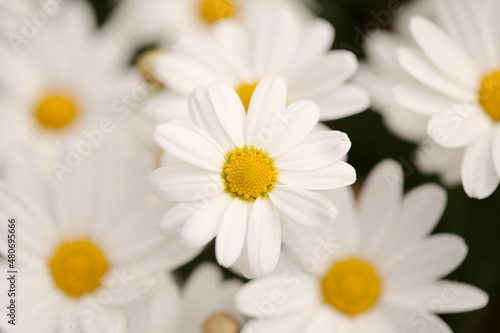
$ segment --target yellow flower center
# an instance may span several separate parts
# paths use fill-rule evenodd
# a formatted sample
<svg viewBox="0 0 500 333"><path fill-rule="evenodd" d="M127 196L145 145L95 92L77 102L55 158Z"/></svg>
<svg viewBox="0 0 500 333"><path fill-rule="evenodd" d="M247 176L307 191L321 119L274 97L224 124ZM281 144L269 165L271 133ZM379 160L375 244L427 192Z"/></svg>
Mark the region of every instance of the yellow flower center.
<svg viewBox="0 0 500 333"><path fill-rule="evenodd" d="M258 82L254 83L248 83L250 84L245 83L239 86L236 90L236 91L242 102L245 108L245 111L248 112L249 105L254 92L258 84Z"/></svg>
<svg viewBox="0 0 500 333"><path fill-rule="evenodd" d="M203 333L239 333L239 325L236 319L232 316L226 313L215 313L208 317L203 324Z"/></svg>
<svg viewBox="0 0 500 333"><path fill-rule="evenodd" d="M479 102L483 108L486 113L490 116L493 121L500 121L500 71L496 71L483 78L481 82L481 87L479 91L478 98Z"/></svg>
<svg viewBox="0 0 500 333"><path fill-rule="evenodd" d="M50 269L55 283L58 288L65 292L68 296L76 298L80 297L86 293L92 292L100 287L102 278L106 273L108 269L108 264L106 259L100 249L87 239L84 239L75 241L62 243L57 249L54 255L50 260Z"/></svg>
<svg viewBox="0 0 500 333"><path fill-rule="evenodd" d="M345 261L335 263L323 280L322 285L323 298L326 303L331 305L340 311L352 316L359 314L368 310L377 302L381 289L381 283L375 269L369 264L357 259L350 259Z"/></svg>
<svg viewBox="0 0 500 333"><path fill-rule="evenodd" d="M258 150L253 147L249 148L246 145L243 149L237 148L232 152L228 152L226 159L226 163L223 167L222 177L225 181L226 193L230 193L234 197L243 200L253 201L260 197L268 198L267 193L272 191L274 185L277 181L278 172L274 166L274 160L268 158L268 153L262 153L262 150Z"/></svg>
<svg viewBox="0 0 500 333"><path fill-rule="evenodd" d="M64 128L71 124L78 114L76 105L71 98L61 94L50 94L41 99L37 105L35 115L40 126L50 129L54 129L56 130Z"/></svg>
<svg viewBox="0 0 500 333"><path fill-rule="evenodd" d="M200 6L200 14L203 20L204 20L208 23L212 24L216 22L221 19L233 17L234 16L235 8L236 7L234 1L236 0L202 0Z"/></svg>

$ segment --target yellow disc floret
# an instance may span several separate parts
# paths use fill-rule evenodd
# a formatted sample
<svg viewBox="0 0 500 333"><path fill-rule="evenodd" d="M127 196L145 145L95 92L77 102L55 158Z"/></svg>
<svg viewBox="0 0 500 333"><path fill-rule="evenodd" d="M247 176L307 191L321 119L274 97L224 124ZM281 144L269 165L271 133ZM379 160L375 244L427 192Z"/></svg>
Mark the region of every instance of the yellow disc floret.
<svg viewBox="0 0 500 333"><path fill-rule="evenodd" d="M236 90L236 91L242 102L245 108L245 111L248 112L249 105L254 92L258 84L258 82L254 83L245 83L239 86Z"/></svg>
<svg viewBox="0 0 500 333"><path fill-rule="evenodd" d="M258 150L253 147L249 148L246 146L243 148L237 148L232 152L228 152L226 159L226 163L223 167L222 177L225 181L226 193L230 193L234 197L243 200L253 201L260 197L268 198L267 193L272 191L274 185L277 181L278 172L274 166L274 160L269 158L267 153L262 153L261 149Z"/></svg>
<svg viewBox="0 0 500 333"><path fill-rule="evenodd" d="M69 296L76 298L80 297L86 293L92 292L100 287L102 278L106 273L108 269L108 264L105 257L99 248L90 241L85 239L75 241L62 243L57 249L49 262L51 272L56 286L63 291Z"/></svg>
<svg viewBox="0 0 500 333"><path fill-rule="evenodd" d="M45 96L39 101L35 111L35 116L38 122L38 124L45 128L56 130L62 129L70 125L77 116L77 108L72 99L67 96L60 94L51 94Z"/></svg>
<svg viewBox="0 0 500 333"><path fill-rule="evenodd" d="M200 15L205 22L212 24L216 22L221 19L230 18L234 16L235 8L234 0L202 0L200 4Z"/></svg>
<svg viewBox="0 0 500 333"><path fill-rule="evenodd" d="M322 289L324 301L338 310L352 316L365 312L374 306L378 299L381 289L381 283L375 269L369 264L357 259L351 259L344 261L335 263L323 280L322 285Z"/></svg>
<svg viewBox="0 0 500 333"><path fill-rule="evenodd" d="M496 71L483 78L481 82L481 87L479 91L478 98L479 102L483 108L486 113L490 116L493 121L500 121L500 71Z"/></svg>

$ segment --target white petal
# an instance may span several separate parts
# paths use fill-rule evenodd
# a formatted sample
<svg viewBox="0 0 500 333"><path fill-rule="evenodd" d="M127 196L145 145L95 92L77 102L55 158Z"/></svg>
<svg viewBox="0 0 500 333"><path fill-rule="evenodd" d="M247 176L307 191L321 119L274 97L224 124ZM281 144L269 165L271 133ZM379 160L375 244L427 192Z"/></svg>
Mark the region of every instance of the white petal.
<svg viewBox="0 0 500 333"><path fill-rule="evenodd" d="M343 319L339 316L331 306L325 304L321 308L316 311L314 315L301 332L306 333L331 332L339 332L339 327L342 323Z"/></svg>
<svg viewBox="0 0 500 333"><path fill-rule="evenodd" d="M212 69L201 63L183 56L173 54L169 54L159 59L155 69L156 75L164 84L172 89L177 93L187 96L198 86L206 86L210 83L219 79L219 76Z"/></svg>
<svg viewBox="0 0 500 333"><path fill-rule="evenodd" d="M378 310L374 310L366 313L360 316L358 320L354 322L354 326L357 328L357 332L368 333L375 332L398 333L390 321Z"/></svg>
<svg viewBox="0 0 500 333"><path fill-rule="evenodd" d="M409 26L416 41L427 56L434 64L438 68L444 73L450 77L458 81L466 87L472 89L476 86L478 77L480 76L480 70L470 58L468 54L452 40L435 24L429 20L423 17L415 16L410 21Z"/></svg>
<svg viewBox="0 0 500 333"><path fill-rule="evenodd" d="M270 199L280 212L282 214L299 223L310 226L323 226L333 222L338 213L337 209L334 204L326 197L319 193L303 189L285 185L277 184L269 195Z"/></svg>
<svg viewBox="0 0 500 333"><path fill-rule="evenodd" d="M409 310L388 304L382 304L379 311L387 317L398 332L417 333L454 333L443 320L437 316L430 313Z"/></svg>
<svg viewBox="0 0 500 333"><path fill-rule="evenodd" d="M407 247L386 257L380 266L381 271L386 275L388 287L396 289L401 287L429 282L446 275L455 269L464 259L467 253L467 247L464 241L461 237L450 234L439 234L431 236L428 240Z"/></svg>
<svg viewBox="0 0 500 333"><path fill-rule="evenodd" d="M210 172L192 165L184 164L178 164L162 167L157 169L152 172L149 179L155 193L164 199L171 202L190 202L194 201L198 198L210 197L219 194L223 189L223 181L219 173Z"/></svg>
<svg viewBox="0 0 500 333"><path fill-rule="evenodd" d="M431 119L428 125L428 135L441 146L449 148L456 148L464 146L470 143L477 138L489 128L491 123L490 119L478 105L456 104L449 108L437 113Z"/></svg>
<svg viewBox="0 0 500 333"><path fill-rule="evenodd" d="M295 17L288 11L280 10L269 16L257 31L254 47L254 67L257 75L262 76L272 74L280 74L284 72L292 58L298 39L298 23Z"/></svg>
<svg viewBox="0 0 500 333"><path fill-rule="evenodd" d="M464 153L461 172L461 176L464 189L469 197L479 199L483 199L491 195L495 190L500 182L500 178L494 164L493 155L493 134L491 131L488 133L482 133L481 138L466 148Z"/></svg>
<svg viewBox="0 0 500 333"><path fill-rule="evenodd" d="M242 251L245 240L247 225L248 212L247 211L248 203L239 199L234 199L227 209L223 217L217 234L216 243L216 255L218 263L222 266L227 267L232 266L240 255Z"/></svg>
<svg viewBox="0 0 500 333"><path fill-rule="evenodd" d="M330 165L344 157L351 147L351 142L346 134L342 132L327 130L328 131L317 132L309 134L302 142L285 153L275 159L275 163L280 171L305 171L323 168Z"/></svg>
<svg viewBox="0 0 500 333"><path fill-rule="evenodd" d="M224 151L210 136L200 129L190 124L178 121L160 125L156 127L155 137L158 144L169 153L186 162L207 170L217 172L221 172L223 166L225 162Z"/></svg>
<svg viewBox="0 0 500 333"><path fill-rule="evenodd" d="M493 148L493 156L495 167L496 170L498 175L500 175L500 126L496 126L494 130L493 137L492 150Z"/></svg>
<svg viewBox="0 0 500 333"><path fill-rule="evenodd" d="M188 245L195 248L204 246L214 238L218 232L221 220L225 213L229 205L232 201L232 198L228 195L223 194L207 202L202 202L202 206L196 210L192 216L187 221L182 230L181 235Z"/></svg>
<svg viewBox="0 0 500 333"><path fill-rule="evenodd" d="M300 69L316 61L331 48L334 38L334 34L335 34L333 26L325 20L321 19L313 19L304 30L295 52L294 57L289 67L289 70Z"/></svg>
<svg viewBox="0 0 500 333"><path fill-rule="evenodd" d="M327 190L347 186L353 184L356 180L356 172L352 166L343 161L339 161L327 167L319 169L307 171L280 171L279 176L279 181L284 184L296 187L304 188L310 190Z"/></svg>
<svg viewBox="0 0 500 333"><path fill-rule="evenodd" d="M393 87L392 91L396 102L400 105L424 116L431 116L438 112L451 106L454 102L450 99L426 87L419 83L405 83Z"/></svg>
<svg viewBox="0 0 500 333"><path fill-rule="evenodd" d="M247 35L242 26L237 22L230 20L223 20L215 25L213 29L215 42L219 51L224 60L238 75L238 76L250 80L251 76L249 65L249 43Z"/></svg>
<svg viewBox="0 0 500 333"><path fill-rule="evenodd" d="M412 310L417 311L422 307L427 308L434 313L455 313L471 311L485 307L488 302L489 297L485 292L473 286L466 284L453 281L440 281L431 285L419 288L392 293L388 293L384 296L384 300L392 304Z"/></svg>
<svg viewBox="0 0 500 333"><path fill-rule="evenodd" d="M193 123L197 126L203 129L213 138L219 143L224 151L230 150L234 149L234 144L224 129L220 121L211 98L208 89L204 87L199 87L191 94L188 101L189 107L189 114Z"/></svg>
<svg viewBox="0 0 500 333"><path fill-rule="evenodd" d="M397 218L397 224L394 231L390 249L400 248L405 245L421 238L429 234L435 227L439 221L443 213L446 206L446 191L440 186L433 184L427 184L418 187L407 193L404 199L400 215Z"/></svg>
<svg viewBox="0 0 500 333"><path fill-rule="evenodd" d="M283 113L286 107L287 99L287 91L285 83L282 78L272 77L267 77L259 82L252 96L248 110L245 126L245 135L246 143L258 142L260 133L261 136L264 130L270 130L271 121Z"/></svg>
<svg viewBox="0 0 500 333"><path fill-rule="evenodd" d="M312 99L325 94L332 93L346 81L353 76L358 68L358 62L356 57L352 52L344 50L331 51L313 64L303 69L303 71L297 73L295 77L287 78L289 85L288 89L295 100L300 99Z"/></svg>
<svg viewBox="0 0 500 333"><path fill-rule="evenodd" d="M160 232L164 235L169 235L176 232L180 230L184 224L191 216L195 210L191 203L179 203L170 209L161 219L159 224L159 228Z"/></svg>
<svg viewBox="0 0 500 333"><path fill-rule="evenodd" d="M451 98L461 100L465 100L470 95L470 91L457 84L456 83L439 72L434 68L415 50L407 48L399 48L397 51L399 62L403 69L411 75L417 80L423 84Z"/></svg>
<svg viewBox="0 0 500 333"><path fill-rule="evenodd" d="M360 241L363 245L363 251L367 254L375 253L385 242L393 230L393 227L396 221L395 218L401 206L403 186L403 171L400 165L394 161L390 160L386 160L379 163L369 175L362 188L359 199L360 223Z"/></svg>
<svg viewBox="0 0 500 333"><path fill-rule="evenodd" d="M274 270L278 261L281 247L281 229L279 217L275 208L268 199L258 198L253 204L250 214L248 224L248 231L247 238L249 262L252 273L258 276L268 275Z"/></svg>
<svg viewBox="0 0 500 333"><path fill-rule="evenodd" d="M321 111L320 120L333 120L350 116L366 110L370 105L370 96L367 90L362 87L355 84L347 83L333 91L329 92L323 96L315 98L313 102L317 103Z"/></svg>
<svg viewBox="0 0 500 333"><path fill-rule="evenodd" d="M244 143L244 124L246 116L246 113L241 100L235 91L226 84L224 83L214 83L210 85L209 90L211 99L219 120L228 136L230 137L232 141L236 146L241 147Z"/></svg>
<svg viewBox="0 0 500 333"><path fill-rule="evenodd" d="M256 142L259 144L263 144L273 157L278 156L286 152L303 141L306 136L311 132L318 123L320 112L319 108L313 103L309 101L297 101L286 108L284 112L272 119L268 127L263 129L263 134L266 129L270 129L265 135L269 134L268 137L259 136L259 139L263 138L266 140Z"/></svg>

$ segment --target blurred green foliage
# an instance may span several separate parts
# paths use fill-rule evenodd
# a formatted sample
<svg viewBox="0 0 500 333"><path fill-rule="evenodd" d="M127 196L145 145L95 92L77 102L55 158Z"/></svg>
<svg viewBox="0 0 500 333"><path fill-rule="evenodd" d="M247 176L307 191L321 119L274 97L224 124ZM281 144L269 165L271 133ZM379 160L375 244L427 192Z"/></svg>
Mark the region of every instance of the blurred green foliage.
<svg viewBox="0 0 500 333"><path fill-rule="evenodd" d="M468 313L443 316L455 333L488 333L500 331L500 242L500 190L496 191L490 198L480 201L469 199L461 187L448 189L448 207L436 231L459 234L464 238L469 246L469 253L464 263L447 278L473 284L489 293L491 298L489 306L485 309ZM350 136L353 146L349 154L349 162L357 169L360 180L380 161L387 158L392 158L402 163L406 172L405 184L406 190L427 182L439 182L436 177L422 175L411 165L410 156L415 146L410 143L399 140L386 129L379 114L370 110L361 114L341 120L327 123L331 128L343 131ZM358 42L363 40L365 31L376 25L390 30L390 23L382 24L376 20L377 14L388 9L396 0L316 0L318 5L315 9L317 15L326 19L335 26L336 34L335 48L343 47L355 52L362 59L363 51ZM177 271L179 276L183 281L200 261L215 261L213 243L193 262ZM88 0L94 5L100 25L104 22L113 8L112 0ZM227 270L226 276L234 276Z"/></svg>

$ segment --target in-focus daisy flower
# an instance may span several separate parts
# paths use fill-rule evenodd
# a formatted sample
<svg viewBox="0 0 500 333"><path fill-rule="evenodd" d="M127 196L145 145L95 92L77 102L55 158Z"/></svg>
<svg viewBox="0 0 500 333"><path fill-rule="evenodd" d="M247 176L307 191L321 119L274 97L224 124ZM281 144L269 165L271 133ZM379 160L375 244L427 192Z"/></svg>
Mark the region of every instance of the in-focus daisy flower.
<svg viewBox="0 0 500 333"><path fill-rule="evenodd" d="M219 268L213 264L205 263L198 266L185 283L181 291L173 285L169 277L160 277L161 281L155 285L148 294L138 299L125 308L129 318L129 330L133 333L149 332L154 333L162 333L166 332L177 333L184 333L201 332L206 333L219 332L238 333L242 323L242 317L237 311L234 304L234 295L241 286L241 282L234 279L224 280Z"/></svg>
<svg viewBox="0 0 500 333"><path fill-rule="evenodd" d="M164 199L178 204L164 216L160 224L161 231L166 234L181 229L181 235L190 246L202 247L216 237L216 254L218 262L225 267L233 265L238 258L248 262L247 275L264 275L272 272L279 258L281 243L281 216L286 215L298 223L314 226L331 223L336 215L335 206L322 195L314 191L336 188L352 184L355 180L355 170L348 164L342 161L351 144L346 134L335 131L311 132L318 122L320 112L317 106L309 101L298 101L287 106L287 95L285 83L281 78L267 77L258 84L247 113L237 93L225 83L213 83L208 88L197 88L189 100L192 123L178 120L158 126L155 135L157 142L174 159L152 173L150 180L155 192Z"/></svg>
<svg viewBox="0 0 500 333"><path fill-rule="evenodd" d="M470 311L486 306L488 297L484 292L470 285L453 281L439 280L454 270L466 257L467 247L459 236L448 234L429 235L439 220L446 204L446 192L441 188L432 184L423 185L411 191L403 197L403 170L396 162L384 161L377 166L367 179L357 202L349 189L329 190L329 197L338 202L339 216L332 226L306 229L296 224L287 230L284 252L295 258L287 271L254 280L243 286L236 296L236 306L243 314L256 318L249 321L241 332L272 332L276 329L286 332L343 332L347 333L390 332L444 332L451 332L450 328L436 314Z"/></svg>
<svg viewBox="0 0 500 333"><path fill-rule="evenodd" d="M358 85L346 82L358 69L358 61L354 54L345 50L330 50L334 37L334 29L327 21L320 19L311 20L305 23L300 22L291 10L277 10L268 15L256 29L249 30L233 21L227 21L217 24L210 39L200 35L185 35L174 45L172 50L164 54L155 56L154 75L173 91L153 95L145 108L158 119L165 119L176 106L182 108L187 115L187 97L197 86L206 86L212 82L221 81L231 85L237 92L247 110L256 86L265 76L274 75L283 77L287 83L289 104L302 99L313 100L321 109L320 120L331 120L345 117L365 110L369 105L369 94ZM167 103L173 106L169 110L161 106Z"/></svg>
<svg viewBox="0 0 500 333"><path fill-rule="evenodd" d="M0 215L2 219L15 218L17 222L16 237L17 259L15 266L19 273L17 298L18 328L23 332L56 332L79 328L87 329L113 322L118 307L129 303L149 290L153 284L155 274L176 268L190 260L197 252L185 247L179 237L164 238L157 231L157 222L168 207L149 192L146 179L152 168L149 158L123 158L113 153L105 157L98 154L87 160L61 183L57 179L37 177L37 171L28 163L10 165L6 170L6 181L0 185ZM2 321L2 329L9 332L11 326ZM3 234L7 233L7 224L3 223L0 230ZM7 258L7 248L2 246L2 257ZM103 310L109 308L110 316L103 315Z"/></svg>
<svg viewBox="0 0 500 333"><path fill-rule="evenodd" d="M469 197L481 199L492 194L500 181L500 141L499 112L500 51L497 46L500 37L497 16L500 12L500 2L487 0L481 1L462 0L458 1L439 0L433 1L437 24L421 16L411 17L409 28L417 47L398 47L397 54L399 64L412 77L411 81L402 83L395 87L394 96L397 102L418 114L430 118L427 125L427 135L439 145L446 148L463 149L464 153L461 162L461 180L464 188Z"/></svg>
<svg viewBox="0 0 500 333"><path fill-rule="evenodd" d="M104 141L111 141L134 120L133 129L146 121L132 112L134 108L147 94L147 88L141 81L139 76L124 67L126 55L122 47L101 35L97 30L93 12L89 5L79 1L72 1L60 6L58 14L48 18L49 22L42 28L38 28L31 38L23 38L18 44L0 41L0 60L2 67L0 74L0 154L5 154L7 150L15 151L20 147L32 147L34 152L43 160L43 164L49 164L64 143L73 140L79 143L86 141L85 147L76 147L77 154L82 158ZM123 136L119 139L129 138L128 143L133 144L135 136L129 133L127 137Z"/></svg>
<svg viewBox="0 0 500 333"><path fill-rule="evenodd" d="M415 153L407 157L411 162L415 163L422 172L429 174L438 174L442 182L450 186L460 185L460 164L463 154L463 149L457 148L446 148L437 144L427 136L427 124L430 119L430 115L415 112L414 107L421 104L425 100L419 100L420 104L406 103L402 104L394 98L394 93L403 87L410 85L416 86L420 89L426 89L424 85L414 81L412 77L399 66L396 51L397 47L411 47L415 45L412 39L408 26L409 19L414 15L422 15L434 19L432 1L418 0L412 2L405 7L403 12L395 18L394 27L395 32L381 30L371 33L365 44L366 62L361 63L360 68L353 80L369 89L372 97L372 107L383 115L385 124L396 135L402 139L418 143L419 147Z"/></svg>
<svg viewBox="0 0 500 333"><path fill-rule="evenodd" d="M179 35L187 32L204 33L210 32L217 22L228 19L236 20L247 27L255 27L263 13L266 13L284 5L297 11L304 18L312 15L306 5L308 0L255 0L249 1L237 0L123 0L116 9L107 25L108 32L117 38L125 38L130 43L135 46L160 40L168 43L175 40Z"/></svg>

